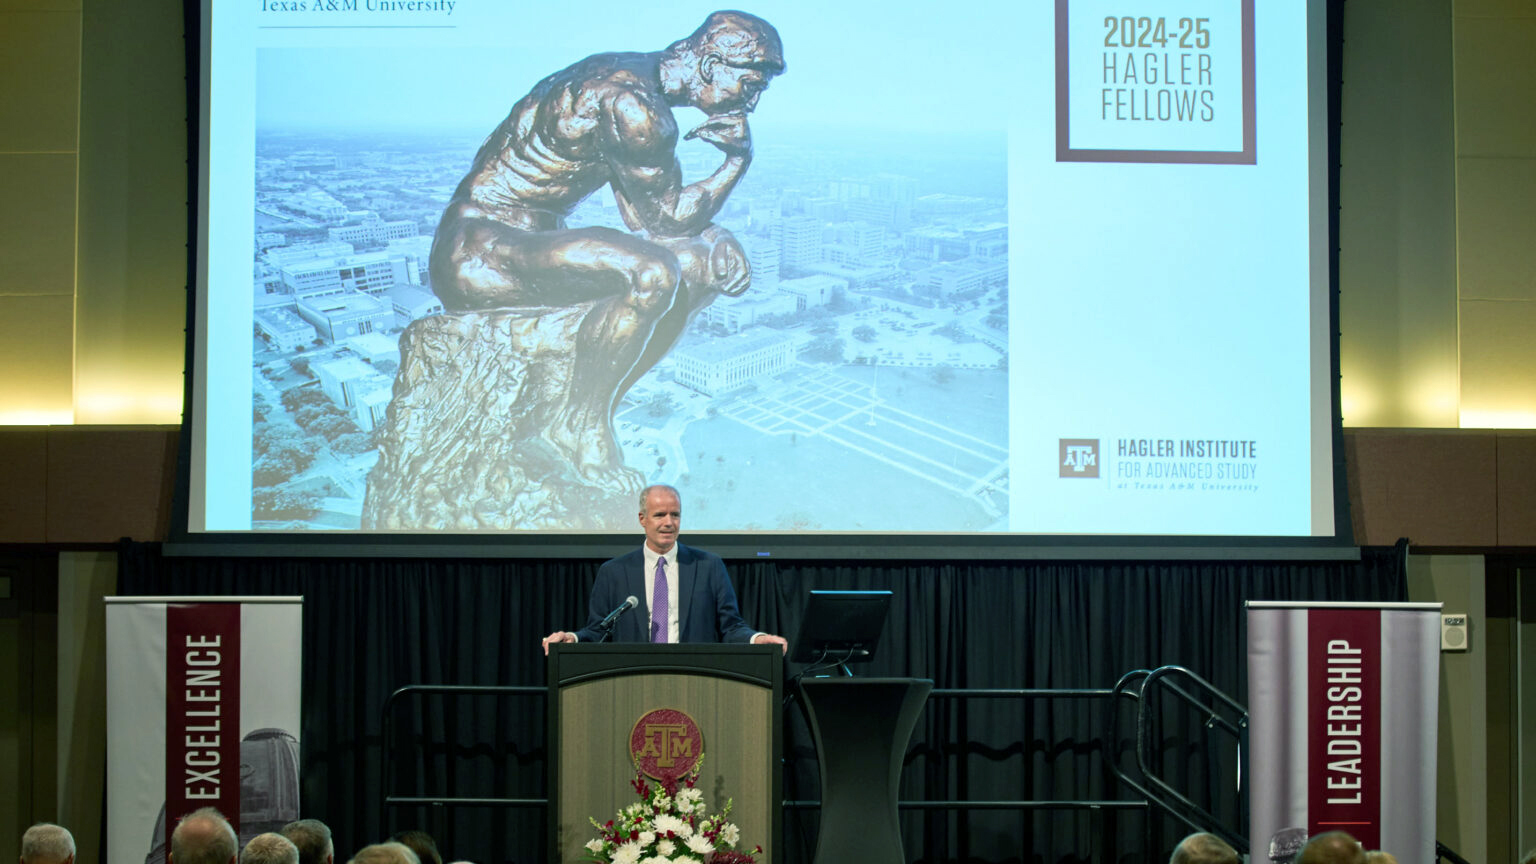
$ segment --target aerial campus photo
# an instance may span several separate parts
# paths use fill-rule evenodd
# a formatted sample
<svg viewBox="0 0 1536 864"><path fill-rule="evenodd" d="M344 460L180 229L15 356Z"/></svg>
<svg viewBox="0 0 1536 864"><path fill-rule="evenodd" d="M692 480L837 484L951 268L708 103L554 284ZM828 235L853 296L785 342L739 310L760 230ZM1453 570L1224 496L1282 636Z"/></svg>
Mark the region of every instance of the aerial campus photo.
<svg viewBox="0 0 1536 864"><path fill-rule="evenodd" d="M1008 254L1006 141L856 139L808 135L755 142L753 163L714 220L735 236L751 265L751 285L737 297L720 296L697 312L670 350L622 393L612 413L613 438L630 477L680 488L690 530L877 531L909 528L913 506L923 508L923 531L1008 530ZM485 131L455 134L257 129L255 193L252 508L254 530L358 531L400 370L402 332L418 320L447 314L429 275L429 254L445 208L473 160ZM625 227L616 200L605 186L579 204L566 220L569 226ZM678 151L685 183L709 176L722 161L716 149L692 141ZM423 524L421 530L454 530L459 526Z"/></svg>

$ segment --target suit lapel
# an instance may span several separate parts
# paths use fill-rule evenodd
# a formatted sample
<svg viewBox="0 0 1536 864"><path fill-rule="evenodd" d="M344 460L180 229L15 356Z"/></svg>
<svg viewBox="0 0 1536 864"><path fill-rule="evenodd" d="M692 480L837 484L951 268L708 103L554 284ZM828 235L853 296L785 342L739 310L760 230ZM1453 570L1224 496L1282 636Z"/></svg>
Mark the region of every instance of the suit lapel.
<svg viewBox="0 0 1536 864"><path fill-rule="evenodd" d="M679 642L690 642L689 617L695 590L695 579L696 575L695 556L681 544L677 544L674 551L677 555L679 582L678 596L679 622Z"/></svg>
<svg viewBox="0 0 1536 864"><path fill-rule="evenodd" d="M651 618L649 599L645 590L645 557L643 548L632 553L632 559L626 567L625 577L627 588L626 596L633 595L639 599L640 604L625 617L634 617L633 627L635 635L632 641L649 641L649 625Z"/></svg>

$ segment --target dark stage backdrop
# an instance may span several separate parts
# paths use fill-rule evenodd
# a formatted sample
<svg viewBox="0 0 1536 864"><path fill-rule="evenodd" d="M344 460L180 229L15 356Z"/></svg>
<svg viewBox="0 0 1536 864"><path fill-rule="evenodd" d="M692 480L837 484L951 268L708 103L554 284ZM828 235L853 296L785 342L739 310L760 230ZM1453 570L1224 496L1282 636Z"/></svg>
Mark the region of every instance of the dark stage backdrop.
<svg viewBox="0 0 1536 864"><path fill-rule="evenodd" d="M398 829L423 827L437 834L446 860L540 864L547 860L543 809L398 808L381 818L381 708L391 691L408 684L545 685L542 635L581 623L598 560L165 558L157 544L123 544L120 592L132 595L304 595L302 778L303 813L333 826L338 860ZM938 688L1109 688L1128 671L1182 664L1246 704L1245 600L1406 600L1400 554L1394 549L1364 549L1361 562L1051 562L869 564L786 562L731 563L731 573L748 623L793 638L810 589L890 589L895 597L879 655L859 675L931 677ZM1055 800L1140 798L1109 770L1109 758L1133 764L1134 730L1129 710L1100 699L930 701L908 752L902 795L905 800ZM396 795L544 798L544 698L496 697L461 701L415 700L397 713L389 791ZM1153 808L1151 814L1057 810L903 811L903 831L910 861L1160 861L1188 828ZM1156 771L1235 830L1245 823L1233 741L1205 730L1203 714L1172 708L1159 712L1148 757ZM797 705L786 706L786 799L817 798L814 753ZM814 848L815 816L795 809L787 814L783 861L809 862Z"/></svg>

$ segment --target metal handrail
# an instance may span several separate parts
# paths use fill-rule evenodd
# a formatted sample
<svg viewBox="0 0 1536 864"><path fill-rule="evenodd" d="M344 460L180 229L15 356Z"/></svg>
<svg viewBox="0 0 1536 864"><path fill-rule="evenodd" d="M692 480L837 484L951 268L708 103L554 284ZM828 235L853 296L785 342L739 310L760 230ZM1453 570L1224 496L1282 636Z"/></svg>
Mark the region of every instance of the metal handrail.
<svg viewBox="0 0 1536 864"><path fill-rule="evenodd" d="M1241 853L1249 851L1248 838L1222 824L1215 814L1197 804L1155 773L1148 763L1151 721L1146 695L1148 687L1159 684L1193 707L1207 713L1206 728L1221 728L1238 738L1240 765L1244 731L1247 727L1247 709L1199 675L1183 666L1167 665L1154 670L1134 670L1122 676L1113 689L1118 695L1136 702L1136 763L1141 775L1149 785L1144 786L1125 772L1118 759L1110 759L1112 770L1121 781L1142 794L1192 830L1216 832ZM1235 724L1222 717L1211 705L1165 679L1174 675L1186 677L1198 685L1207 695L1238 716ZM1241 778L1237 792L1241 794Z"/></svg>
<svg viewBox="0 0 1536 864"><path fill-rule="evenodd" d="M397 796L388 793L391 778L391 748L393 741L393 708L397 702L407 696L421 695L494 696L536 696L547 697L549 688L540 686L511 685L407 685L396 689L386 699L382 708L381 781L384 791L380 804L380 826L388 826L388 808L393 805L544 807L548 805L548 798L497 798Z"/></svg>

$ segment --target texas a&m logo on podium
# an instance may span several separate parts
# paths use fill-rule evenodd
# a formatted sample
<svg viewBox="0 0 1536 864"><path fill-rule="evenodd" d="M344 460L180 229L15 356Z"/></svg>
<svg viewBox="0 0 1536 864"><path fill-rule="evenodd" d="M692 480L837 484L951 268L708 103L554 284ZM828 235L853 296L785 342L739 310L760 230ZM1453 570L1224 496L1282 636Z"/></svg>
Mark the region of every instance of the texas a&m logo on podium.
<svg viewBox="0 0 1536 864"><path fill-rule="evenodd" d="M638 771L659 781L675 781L692 771L704 753L704 740L697 723L686 713L677 709L661 708L646 713L637 720L630 735L630 753Z"/></svg>

